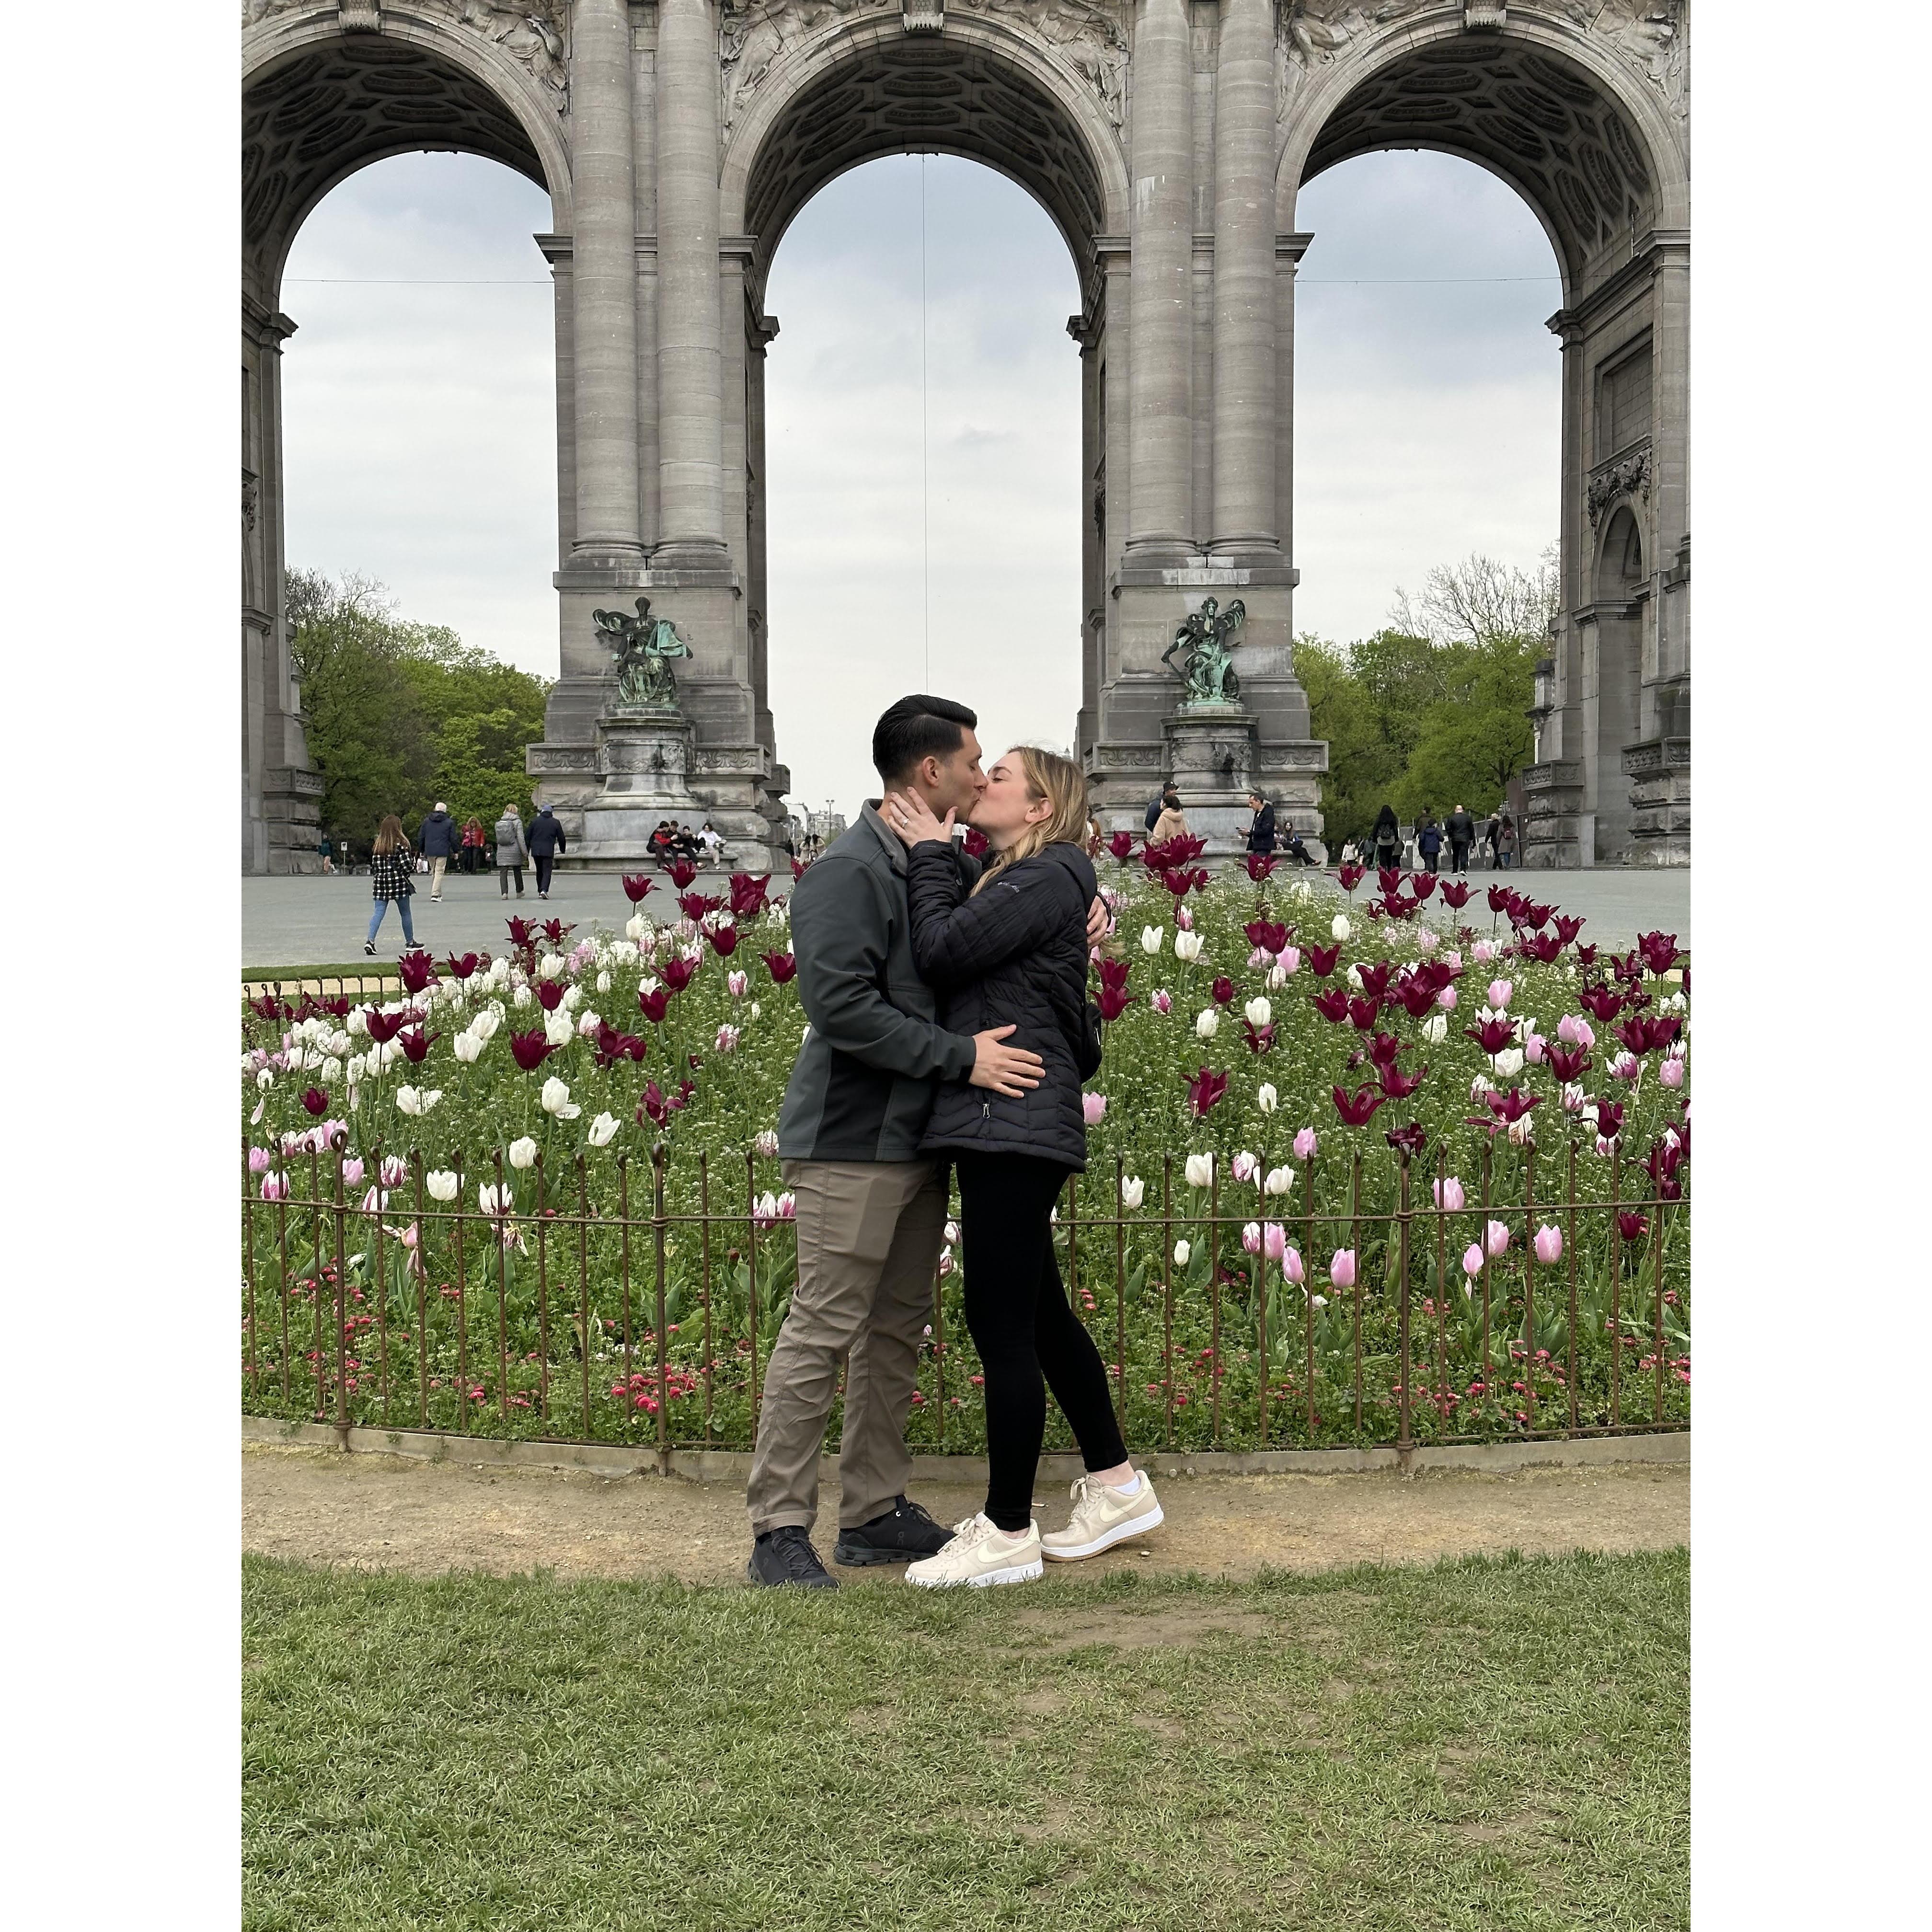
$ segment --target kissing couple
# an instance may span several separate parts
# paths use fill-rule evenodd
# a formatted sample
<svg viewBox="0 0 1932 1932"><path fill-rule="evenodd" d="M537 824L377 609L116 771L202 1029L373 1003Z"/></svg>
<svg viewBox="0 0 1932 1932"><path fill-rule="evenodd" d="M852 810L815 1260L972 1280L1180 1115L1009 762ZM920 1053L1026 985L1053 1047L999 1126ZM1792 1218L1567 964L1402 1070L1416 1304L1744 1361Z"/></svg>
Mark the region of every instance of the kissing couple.
<svg viewBox="0 0 1932 1932"><path fill-rule="evenodd" d="M784 1098L778 1133L785 1184L796 1198L797 1284L769 1362L748 1490L753 1584L836 1588L813 1545L820 1453L842 1360L846 1370L836 1562L848 1565L907 1563L907 1581L926 1587L1017 1583L1041 1576L1043 1561L1088 1558L1164 1520L1150 1480L1128 1458L1100 1352L1069 1304L1053 1254L1052 1213L1069 1176L1086 1166L1082 1083L1098 1070L1097 1036L1086 1000L1089 950L1108 926L1087 850L1087 783L1077 765L1047 751L1017 746L984 771L974 711L941 698L916 694L895 703L877 722L872 751L884 794L797 880L790 904L796 984L809 1024ZM964 1312L983 1369L989 1479L983 1509L949 1531L906 1494L913 1464L904 1439L946 1217L950 1169L959 1178ZM1084 1464L1067 1528L1042 1537L1031 1511L1049 1387L1073 1430ZM963 821L988 841L984 862L968 856L952 836Z"/></svg>

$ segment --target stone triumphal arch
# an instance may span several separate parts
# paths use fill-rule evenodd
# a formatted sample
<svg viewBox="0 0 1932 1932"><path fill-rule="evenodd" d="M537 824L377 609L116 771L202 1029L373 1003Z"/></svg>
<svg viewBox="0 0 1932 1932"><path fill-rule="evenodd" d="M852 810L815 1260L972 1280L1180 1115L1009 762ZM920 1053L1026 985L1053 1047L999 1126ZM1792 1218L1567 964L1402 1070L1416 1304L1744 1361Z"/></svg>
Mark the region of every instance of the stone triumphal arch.
<svg viewBox="0 0 1932 1932"><path fill-rule="evenodd" d="M1179 769L1197 817L1226 827L1251 781L1314 823L1325 757L1292 668L1293 319L1299 187L1328 166L1376 148L1436 148L1490 167L1522 194L1548 231L1562 272L1562 606L1536 684L1537 758L1526 778L1530 863L1688 859L1688 6L1676 0L247 0L244 6L243 590L244 870L301 870L311 848L319 782L308 766L283 608L279 377L283 264L300 223L328 188L370 161L420 148L478 152L517 168L550 194L556 338L560 676L529 767L591 860L632 858L664 811L703 812L754 865L770 855L788 782L766 696L764 394L766 274L788 224L840 172L893 152L951 152L997 167L1036 196L1064 235L1078 272L1083 422L1082 702L1075 731L1105 822L1135 823L1157 772ZM1168 649L1210 598L1242 605L1230 699L1191 703ZM617 643L633 670L662 644L676 658L620 682Z"/></svg>

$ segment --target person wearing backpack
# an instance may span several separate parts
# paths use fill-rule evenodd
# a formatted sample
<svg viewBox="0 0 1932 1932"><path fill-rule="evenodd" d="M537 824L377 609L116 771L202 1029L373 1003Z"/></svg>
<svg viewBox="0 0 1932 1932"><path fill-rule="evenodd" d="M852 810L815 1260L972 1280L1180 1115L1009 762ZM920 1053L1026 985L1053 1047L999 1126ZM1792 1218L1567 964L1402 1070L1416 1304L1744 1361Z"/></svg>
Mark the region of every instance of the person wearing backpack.
<svg viewBox="0 0 1932 1932"><path fill-rule="evenodd" d="M1400 868L1402 854L1402 841L1400 826L1392 808L1386 803L1380 808L1367 841L1368 862L1381 868Z"/></svg>
<svg viewBox="0 0 1932 1932"><path fill-rule="evenodd" d="M984 870L969 888L952 855L952 813L940 821L917 794L890 794L882 815L908 848L908 890L914 959L940 1000L940 1024L955 1033L1008 1024L1043 1062L1038 1085L1010 1096L943 1077L920 1144L922 1152L951 1160L959 1181L966 1321L983 1367L989 1477L985 1504L938 1552L910 1565L906 1580L926 1587L1009 1584L1040 1576L1044 1560L1081 1561L1165 1520L1150 1480L1130 1460L1118 1424L1108 1372L1087 1328L1070 1306L1054 1256L1052 1212L1069 1178L1087 1166L1083 1081L1099 1067L1099 1034L1087 998L1089 906L1097 890L1092 864L1081 846L1087 813L1087 784L1078 766L1054 753L1021 746L994 766L970 816L992 848ZM1067 1528L1042 1535L1031 1510L1050 1388L1072 1428L1087 1472L1073 1486L1074 1510Z"/></svg>
<svg viewBox="0 0 1932 1932"><path fill-rule="evenodd" d="M1444 833L1431 813L1425 807L1416 832L1416 846L1424 867L1431 873L1437 872L1438 857L1444 841Z"/></svg>

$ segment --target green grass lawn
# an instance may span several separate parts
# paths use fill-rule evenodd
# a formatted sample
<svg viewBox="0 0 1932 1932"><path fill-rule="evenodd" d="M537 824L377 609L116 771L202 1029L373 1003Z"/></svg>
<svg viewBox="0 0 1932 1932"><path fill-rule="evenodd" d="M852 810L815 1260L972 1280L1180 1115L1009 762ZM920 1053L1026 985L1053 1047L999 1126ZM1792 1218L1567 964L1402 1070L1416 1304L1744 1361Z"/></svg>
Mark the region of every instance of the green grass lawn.
<svg viewBox="0 0 1932 1932"><path fill-rule="evenodd" d="M1684 1553L1492 1561L1221 1583L1118 1576L968 1594L850 1587L830 1598L654 1585L336 1574L252 1558L245 1565L245 1926L269 1928L1324 1928L1324 1932L1665 1928L1688 1924L1688 1561Z"/></svg>

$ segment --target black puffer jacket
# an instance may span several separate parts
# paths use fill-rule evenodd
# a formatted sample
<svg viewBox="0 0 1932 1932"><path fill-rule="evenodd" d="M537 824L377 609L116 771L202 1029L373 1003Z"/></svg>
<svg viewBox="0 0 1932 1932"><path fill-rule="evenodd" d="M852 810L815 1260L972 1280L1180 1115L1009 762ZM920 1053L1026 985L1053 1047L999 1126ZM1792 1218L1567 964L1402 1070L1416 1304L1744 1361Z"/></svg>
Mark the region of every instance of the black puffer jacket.
<svg viewBox="0 0 1932 1932"><path fill-rule="evenodd" d="M967 1035L1011 1023L1017 1028L1006 1043L1039 1053L1046 1068L1039 1086L1010 1099L956 1078L940 1085L921 1150L1023 1154L1084 1170L1086 1149L1081 1084L1074 1056L1088 982L1087 916L1098 887L1091 862L1076 844L1058 842L1004 870L976 896L969 897L948 847L929 841L910 853L908 881L914 958L921 975L939 996L940 1022L950 1033Z"/></svg>

